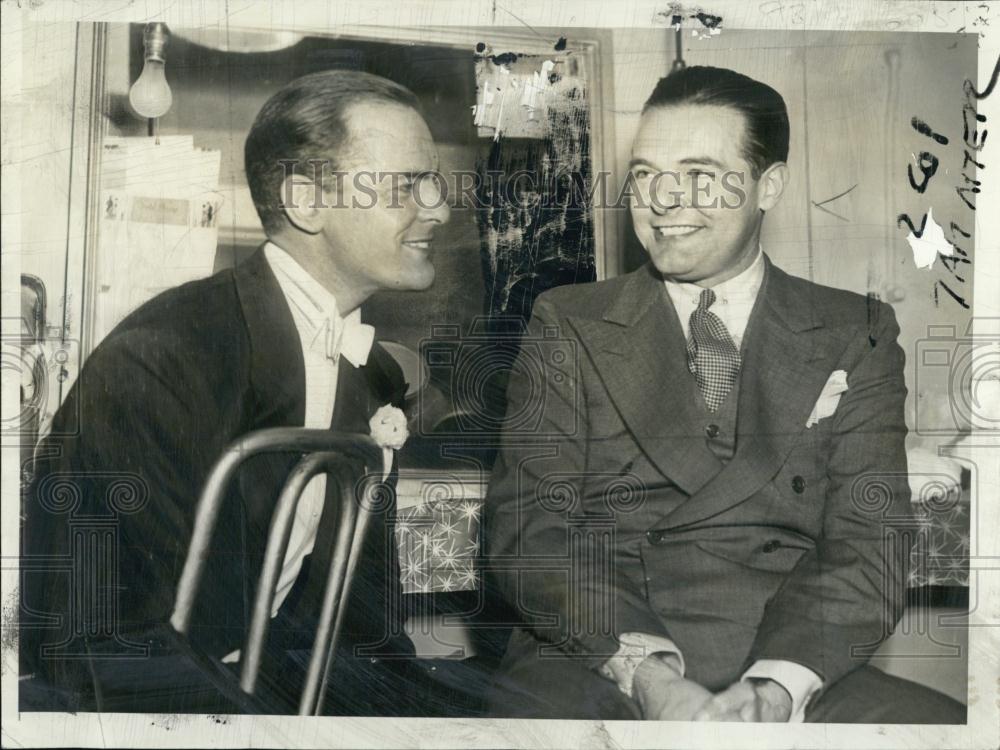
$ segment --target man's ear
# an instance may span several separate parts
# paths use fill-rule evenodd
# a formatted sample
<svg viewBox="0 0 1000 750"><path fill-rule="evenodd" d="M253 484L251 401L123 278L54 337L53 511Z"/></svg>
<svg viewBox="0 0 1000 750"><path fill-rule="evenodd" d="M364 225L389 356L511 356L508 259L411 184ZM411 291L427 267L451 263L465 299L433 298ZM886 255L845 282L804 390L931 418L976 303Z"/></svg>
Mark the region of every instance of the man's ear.
<svg viewBox="0 0 1000 750"><path fill-rule="evenodd" d="M759 180L759 208L766 212L775 207L781 198L789 179L789 172L786 162L776 162L767 168L762 174Z"/></svg>
<svg viewBox="0 0 1000 750"><path fill-rule="evenodd" d="M282 185L281 197L283 205L282 209L289 223L298 229L309 234L317 234L322 230L323 218L321 212L326 206L324 202L321 186L304 175L292 174L287 177Z"/></svg>

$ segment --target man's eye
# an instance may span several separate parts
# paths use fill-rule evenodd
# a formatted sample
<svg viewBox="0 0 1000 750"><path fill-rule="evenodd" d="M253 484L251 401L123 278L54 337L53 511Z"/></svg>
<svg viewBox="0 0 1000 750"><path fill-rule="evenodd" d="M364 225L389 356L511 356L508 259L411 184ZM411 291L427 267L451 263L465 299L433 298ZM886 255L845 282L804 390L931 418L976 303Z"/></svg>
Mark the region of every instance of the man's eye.
<svg viewBox="0 0 1000 750"><path fill-rule="evenodd" d="M652 174L651 170L643 168L637 168L633 170L633 175L636 179L641 180L647 180L651 178Z"/></svg>

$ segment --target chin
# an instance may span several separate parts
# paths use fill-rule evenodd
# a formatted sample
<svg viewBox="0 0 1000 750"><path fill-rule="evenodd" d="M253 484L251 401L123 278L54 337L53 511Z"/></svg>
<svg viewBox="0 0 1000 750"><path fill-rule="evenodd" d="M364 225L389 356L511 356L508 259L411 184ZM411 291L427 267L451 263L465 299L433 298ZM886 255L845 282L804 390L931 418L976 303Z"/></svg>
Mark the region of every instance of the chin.
<svg viewBox="0 0 1000 750"><path fill-rule="evenodd" d="M401 288L412 291L422 291L428 289L433 285L436 275L435 269L432 266L428 269L421 269L420 271L410 274L402 280Z"/></svg>
<svg viewBox="0 0 1000 750"><path fill-rule="evenodd" d="M692 264L688 259L675 251L667 250L660 248L656 248L649 253L652 263L661 274L668 275L673 277L682 276L693 271Z"/></svg>

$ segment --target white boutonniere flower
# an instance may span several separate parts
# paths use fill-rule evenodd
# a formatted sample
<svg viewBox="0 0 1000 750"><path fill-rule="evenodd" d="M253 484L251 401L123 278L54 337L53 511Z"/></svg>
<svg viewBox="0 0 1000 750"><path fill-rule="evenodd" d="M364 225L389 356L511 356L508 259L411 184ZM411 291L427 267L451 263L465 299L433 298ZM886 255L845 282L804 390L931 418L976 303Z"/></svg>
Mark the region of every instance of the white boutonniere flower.
<svg viewBox="0 0 1000 750"><path fill-rule="evenodd" d="M820 420L830 416L834 414L842 394L848 390L847 373L843 370L836 370L830 375L815 404L805 426L809 428Z"/></svg>
<svg viewBox="0 0 1000 750"><path fill-rule="evenodd" d="M401 449L409 436L406 417L402 410L387 403L379 408L369 421L370 435L383 452L383 469L382 482L387 478L391 470L394 451Z"/></svg>

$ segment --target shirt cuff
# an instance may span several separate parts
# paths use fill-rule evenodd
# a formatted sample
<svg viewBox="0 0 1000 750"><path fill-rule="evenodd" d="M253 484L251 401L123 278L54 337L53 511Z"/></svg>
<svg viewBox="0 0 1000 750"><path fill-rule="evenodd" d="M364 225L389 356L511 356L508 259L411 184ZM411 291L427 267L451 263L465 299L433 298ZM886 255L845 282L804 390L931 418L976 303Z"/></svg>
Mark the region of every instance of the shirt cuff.
<svg viewBox="0 0 1000 750"><path fill-rule="evenodd" d="M762 659L754 662L740 679L744 681L752 679L770 679L782 686L792 697L792 708L788 723L801 723L804 719L805 710L810 700L822 687L822 679L809 668L794 662L783 660Z"/></svg>
<svg viewBox="0 0 1000 750"><path fill-rule="evenodd" d="M660 636L641 633L628 632L620 635L618 639L620 645L618 651L598 668L599 673L616 683L621 691L630 698L632 697L634 676L637 668L647 657L658 654L675 655L680 663L680 675L684 676L685 668L683 655L671 639Z"/></svg>

